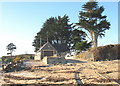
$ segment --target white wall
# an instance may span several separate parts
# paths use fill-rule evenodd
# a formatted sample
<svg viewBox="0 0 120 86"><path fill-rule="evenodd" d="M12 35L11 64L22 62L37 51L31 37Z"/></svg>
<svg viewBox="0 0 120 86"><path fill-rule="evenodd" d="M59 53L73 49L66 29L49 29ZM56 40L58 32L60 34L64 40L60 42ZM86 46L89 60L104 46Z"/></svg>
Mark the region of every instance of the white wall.
<svg viewBox="0 0 120 86"><path fill-rule="evenodd" d="M42 60L40 59L41 55L41 52L37 52L34 58L34 60Z"/></svg>

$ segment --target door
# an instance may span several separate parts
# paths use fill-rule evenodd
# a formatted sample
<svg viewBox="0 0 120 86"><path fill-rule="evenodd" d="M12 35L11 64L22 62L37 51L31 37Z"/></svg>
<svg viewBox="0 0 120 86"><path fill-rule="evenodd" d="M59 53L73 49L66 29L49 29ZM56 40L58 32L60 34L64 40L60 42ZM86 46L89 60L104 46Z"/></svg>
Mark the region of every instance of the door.
<svg viewBox="0 0 120 86"><path fill-rule="evenodd" d="M53 56L53 51L44 51L44 56Z"/></svg>

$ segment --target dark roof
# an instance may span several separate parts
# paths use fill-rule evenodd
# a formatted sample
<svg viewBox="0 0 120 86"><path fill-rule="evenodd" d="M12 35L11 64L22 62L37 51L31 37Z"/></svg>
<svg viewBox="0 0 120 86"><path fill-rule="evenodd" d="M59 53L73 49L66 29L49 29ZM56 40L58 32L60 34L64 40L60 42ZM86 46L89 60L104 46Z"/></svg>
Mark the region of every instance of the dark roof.
<svg viewBox="0 0 120 86"><path fill-rule="evenodd" d="M68 48L67 44L51 44L48 42L46 43L41 47L40 48L38 51L38 52L42 50L54 50L60 52L64 52L69 51L69 46Z"/></svg>
<svg viewBox="0 0 120 86"><path fill-rule="evenodd" d="M52 44L53 47L59 52L64 52L69 51L69 46L68 48L67 44Z"/></svg>
<svg viewBox="0 0 120 86"><path fill-rule="evenodd" d="M40 48L38 51L45 50L57 50L48 42L46 43L41 47Z"/></svg>

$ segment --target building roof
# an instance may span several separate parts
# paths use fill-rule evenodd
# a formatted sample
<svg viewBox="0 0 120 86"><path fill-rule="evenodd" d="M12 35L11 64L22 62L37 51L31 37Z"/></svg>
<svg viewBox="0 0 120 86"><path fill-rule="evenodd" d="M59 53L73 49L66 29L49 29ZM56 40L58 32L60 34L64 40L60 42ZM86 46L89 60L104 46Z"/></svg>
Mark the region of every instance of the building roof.
<svg viewBox="0 0 120 86"><path fill-rule="evenodd" d="M40 48L38 51L45 50L57 50L48 42L46 43L41 47Z"/></svg>
<svg viewBox="0 0 120 86"><path fill-rule="evenodd" d="M42 50L54 50L60 52L64 52L69 51L69 46L68 48L67 44L51 44L48 42L46 43L41 47L40 48L38 51L39 52Z"/></svg>
<svg viewBox="0 0 120 86"><path fill-rule="evenodd" d="M68 48L67 44L53 44L52 46L59 52L64 52L69 51L69 46Z"/></svg>

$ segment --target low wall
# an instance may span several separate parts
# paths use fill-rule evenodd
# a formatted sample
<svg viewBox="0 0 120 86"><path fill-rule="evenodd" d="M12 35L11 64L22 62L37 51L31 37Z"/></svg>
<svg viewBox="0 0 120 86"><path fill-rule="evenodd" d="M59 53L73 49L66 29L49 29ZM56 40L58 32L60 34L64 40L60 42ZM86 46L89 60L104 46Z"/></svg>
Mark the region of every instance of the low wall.
<svg viewBox="0 0 120 86"><path fill-rule="evenodd" d="M47 64L66 64L67 63L65 58L63 57L44 57L42 61Z"/></svg>
<svg viewBox="0 0 120 86"><path fill-rule="evenodd" d="M95 60L107 60L120 59L119 52L120 54L120 44L115 44L117 45L110 45L102 46L94 48L91 49L85 52L78 55L77 58L83 58Z"/></svg>
<svg viewBox="0 0 120 86"><path fill-rule="evenodd" d="M41 60L40 56L41 58L41 53L39 52L35 54L37 55L34 56L34 60Z"/></svg>

